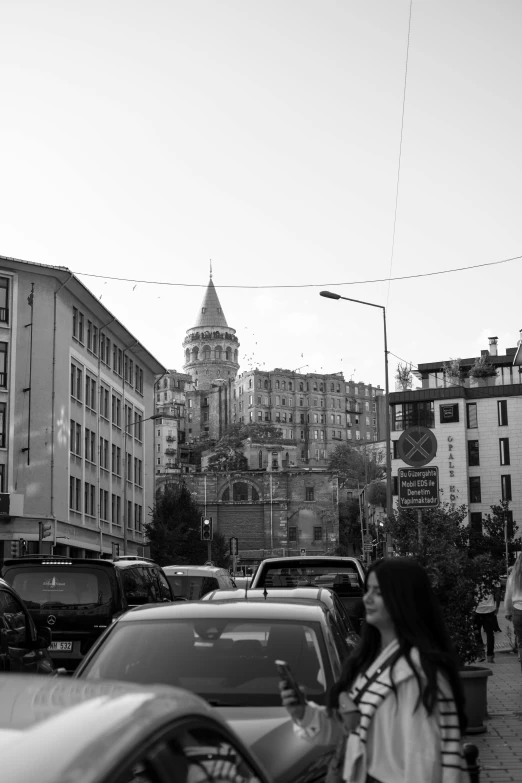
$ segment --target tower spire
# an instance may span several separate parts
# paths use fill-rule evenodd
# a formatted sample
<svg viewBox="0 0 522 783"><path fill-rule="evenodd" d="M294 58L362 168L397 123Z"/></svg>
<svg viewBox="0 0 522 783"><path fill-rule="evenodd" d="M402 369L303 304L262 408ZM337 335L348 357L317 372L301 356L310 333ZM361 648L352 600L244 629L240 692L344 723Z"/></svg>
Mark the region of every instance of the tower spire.
<svg viewBox="0 0 522 783"><path fill-rule="evenodd" d="M212 279L212 262L210 258L210 279Z"/></svg>

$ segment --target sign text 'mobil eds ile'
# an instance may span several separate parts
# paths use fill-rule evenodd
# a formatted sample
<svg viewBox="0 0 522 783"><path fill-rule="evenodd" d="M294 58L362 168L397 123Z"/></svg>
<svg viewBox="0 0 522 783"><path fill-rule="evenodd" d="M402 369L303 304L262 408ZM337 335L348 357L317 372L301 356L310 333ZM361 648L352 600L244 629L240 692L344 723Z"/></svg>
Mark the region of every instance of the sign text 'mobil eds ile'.
<svg viewBox="0 0 522 783"><path fill-rule="evenodd" d="M423 468L402 468L398 469L398 494L399 506L402 508L427 508L439 505L439 482L438 467L427 468Z"/></svg>

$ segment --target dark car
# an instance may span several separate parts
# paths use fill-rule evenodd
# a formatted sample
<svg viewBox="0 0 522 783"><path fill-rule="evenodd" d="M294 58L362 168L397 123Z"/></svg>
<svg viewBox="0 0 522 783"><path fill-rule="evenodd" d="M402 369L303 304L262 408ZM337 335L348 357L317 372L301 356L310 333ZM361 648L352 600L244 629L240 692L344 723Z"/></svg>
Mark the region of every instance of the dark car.
<svg viewBox="0 0 522 783"><path fill-rule="evenodd" d="M277 588L263 589L238 589L230 591L216 590L204 596L203 600L219 601L226 600L270 601L289 602L315 601L324 605L332 620L338 627L340 632L345 638L350 649L353 649L359 640L359 636L355 629L343 603L331 588L302 587L282 589Z"/></svg>
<svg viewBox="0 0 522 783"><path fill-rule="evenodd" d="M333 747L313 745L296 736L291 719L281 703L275 660L285 660L311 700L325 705L328 690L340 675L342 661L350 650L323 605L315 601L290 602L232 601L203 600L139 608L125 614L113 623L88 654L74 675L78 679L97 680L110 679L141 684L166 684L185 688L203 697L221 713L260 760L274 780L283 783L322 781Z"/></svg>
<svg viewBox="0 0 522 783"><path fill-rule="evenodd" d="M37 630L29 612L23 601L13 588L4 580L0 578L0 672L9 672L51 674L54 670L48 650L51 643L51 632L47 626Z"/></svg>
<svg viewBox="0 0 522 783"><path fill-rule="evenodd" d="M290 588L310 586L331 588L339 597L346 609L356 629L360 629L361 621L364 617L363 597L365 572L361 563L356 557L328 556L310 556L294 557L265 558L259 565L251 583L251 588Z"/></svg>
<svg viewBox="0 0 522 783"><path fill-rule="evenodd" d="M22 597L37 626L46 626L52 630L52 643L49 649L54 665L73 671L96 640L115 618L135 606L151 603L171 602L172 598L170 587L161 568L152 561L131 557L124 557L113 560L74 558L39 555L6 560L2 570L3 577Z"/></svg>

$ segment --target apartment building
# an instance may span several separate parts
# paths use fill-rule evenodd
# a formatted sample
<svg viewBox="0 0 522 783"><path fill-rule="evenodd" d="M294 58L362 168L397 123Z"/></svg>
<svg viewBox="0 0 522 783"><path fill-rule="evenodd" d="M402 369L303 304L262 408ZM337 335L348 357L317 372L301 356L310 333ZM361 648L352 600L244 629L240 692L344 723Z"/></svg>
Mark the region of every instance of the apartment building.
<svg viewBox="0 0 522 783"><path fill-rule="evenodd" d="M143 554L143 524L154 497L153 428L154 377L167 370L136 339L67 268L43 265L0 256L0 490L4 495L3 513L0 517L0 557L10 556L12 541L26 540L28 553L38 551L39 521L50 521L53 537L43 542L48 552L54 543L54 552L68 556L97 556L111 553L113 542L129 553Z"/></svg>
<svg viewBox="0 0 522 783"><path fill-rule="evenodd" d="M166 374L157 377L155 384L155 413L162 416L155 420L154 455L156 482L161 484L161 478L167 478L171 475L182 472L182 464L186 464L186 396L194 387L191 376L174 370L169 370Z"/></svg>
<svg viewBox="0 0 522 783"><path fill-rule="evenodd" d="M422 383L422 389L397 392L390 394L392 454L392 475L396 478L398 469L407 465L397 457L397 443L402 432L409 427L421 425L432 429L437 440L437 454L428 466L439 468L439 484L442 491L442 500L467 505L470 524L479 531L482 527L483 517L501 500L509 500L515 521L522 522L522 494L520 478L522 474L522 388L520 339L517 347L507 349L505 354L499 355L497 337L489 339L489 348L482 351L481 356L497 371L493 376L477 377L470 373L479 357L462 359L458 368L445 361L419 364L416 374Z"/></svg>
<svg viewBox="0 0 522 783"><path fill-rule="evenodd" d="M383 437L384 429L384 390L361 382L345 381L342 373L328 374L301 374L279 368L269 372L256 369L239 374L233 387L232 410L232 421L242 423L271 423L281 428L283 438L296 443L298 465L324 466L339 443L348 442L358 445L363 442L371 443Z"/></svg>

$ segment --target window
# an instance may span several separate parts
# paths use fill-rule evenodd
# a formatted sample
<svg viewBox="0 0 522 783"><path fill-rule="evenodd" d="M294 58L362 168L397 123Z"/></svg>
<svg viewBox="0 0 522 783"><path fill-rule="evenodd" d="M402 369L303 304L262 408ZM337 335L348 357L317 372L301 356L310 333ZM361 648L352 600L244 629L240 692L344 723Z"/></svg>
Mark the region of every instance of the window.
<svg viewBox="0 0 522 783"><path fill-rule="evenodd" d="M112 443L112 473L120 477L121 469L121 451L120 447L119 447Z"/></svg>
<svg viewBox="0 0 522 783"><path fill-rule="evenodd" d="M243 502L248 501L248 484L244 482L235 482L233 486L233 501L241 501Z"/></svg>
<svg viewBox="0 0 522 783"><path fill-rule="evenodd" d="M511 475L501 475L501 479L502 501L512 501L511 479Z"/></svg>
<svg viewBox="0 0 522 783"><path fill-rule="evenodd" d="M313 528L314 541L322 541L323 539L323 534L322 527L318 526L317 526Z"/></svg>
<svg viewBox="0 0 522 783"><path fill-rule="evenodd" d="M289 527L288 530L288 541L291 542L296 542L297 540L297 528L295 527Z"/></svg>
<svg viewBox="0 0 522 783"><path fill-rule="evenodd" d="M92 463L96 463L96 453L95 442L96 436L95 432L85 428L85 459Z"/></svg>
<svg viewBox="0 0 522 783"><path fill-rule="evenodd" d="M478 428L477 409L477 403L469 403L466 405L467 421L467 428Z"/></svg>
<svg viewBox="0 0 522 783"><path fill-rule="evenodd" d="M415 426L419 426L434 427L434 405L433 401L418 401L420 402L403 403L392 405L392 430L403 430Z"/></svg>
<svg viewBox="0 0 522 783"><path fill-rule="evenodd" d="M306 487L305 490L305 497L306 501L314 501L314 487Z"/></svg>
<svg viewBox="0 0 522 783"><path fill-rule="evenodd" d="M102 437L100 437L100 467L106 470L109 470L109 458L108 456L109 452L109 441Z"/></svg>
<svg viewBox="0 0 522 783"><path fill-rule="evenodd" d="M500 400L497 402L498 412L498 422L499 426L506 426L508 423L507 400Z"/></svg>
<svg viewBox="0 0 522 783"><path fill-rule="evenodd" d="M108 491L104 489L100 489L100 519L107 521L109 517L108 516L108 501L109 495Z"/></svg>
<svg viewBox="0 0 522 783"><path fill-rule="evenodd" d="M135 531L141 532L142 528L142 507L138 504L134 504L134 523Z"/></svg>
<svg viewBox="0 0 522 783"><path fill-rule="evenodd" d="M83 313L79 312L78 315L78 338L79 342L83 344L84 342L84 317Z"/></svg>
<svg viewBox="0 0 522 783"><path fill-rule="evenodd" d="M479 455L479 440L469 440L468 443L468 460L469 466L480 466Z"/></svg>
<svg viewBox="0 0 522 783"><path fill-rule="evenodd" d="M477 533L482 533L482 512L470 512L470 526L471 530Z"/></svg>
<svg viewBox="0 0 522 783"><path fill-rule="evenodd" d="M142 430L143 416L135 411L134 416L134 436L136 441L142 441Z"/></svg>
<svg viewBox="0 0 522 783"><path fill-rule="evenodd" d="M469 481L469 485L470 503L481 503L481 488L480 477L470 477Z"/></svg>
<svg viewBox="0 0 522 783"><path fill-rule="evenodd" d="M77 338L78 322L78 309L75 307L73 307L73 314L72 333L74 338Z"/></svg>
<svg viewBox="0 0 522 783"><path fill-rule="evenodd" d="M71 396L80 402L82 400L83 378L83 372L78 366L71 362L71 373L70 377L71 389Z"/></svg>
<svg viewBox="0 0 522 783"><path fill-rule="evenodd" d="M114 525L121 525L121 498L114 494L112 494L111 501L111 520Z"/></svg>
<svg viewBox="0 0 522 783"><path fill-rule="evenodd" d="M92 379L86 372L85 377L85 406L93 410L96 410L96 381L93 377Z"/></svg>
<svg viewBox="0 0 522 783"><path fill-rule="evenodd" d="M7 404L4 402L0 402L0 448L6 448L6 410ZM3 488L1 491L4 492Z"/></svg>
<svg viewBox="0 0 522 783"><path fill-rule="evenodd" d="M500 438L499 441L500 461L500 465L510 465L510 461L509 440L508 438Z"/></svg>
<svg viewBox="0 0 522 783"><path fill-rule="evenodd" d="M121 399L112 393L112 424L118 427L121 427Z"/></svg>
<svg viewBox="0 0 522 783"><path fill-rule="evenodd" d="M95 485L85 482L84 489L84 511L86 515L91 516L95 516Z"/></svg>
<svg viewBox="0 0 522 783"><path fill-rule="evenodd" d="M92 349L92 323L89 319L87 322L87 348L90 352Z"/></svg>

